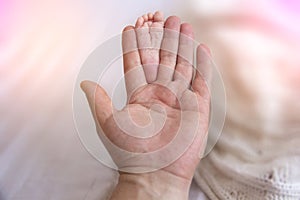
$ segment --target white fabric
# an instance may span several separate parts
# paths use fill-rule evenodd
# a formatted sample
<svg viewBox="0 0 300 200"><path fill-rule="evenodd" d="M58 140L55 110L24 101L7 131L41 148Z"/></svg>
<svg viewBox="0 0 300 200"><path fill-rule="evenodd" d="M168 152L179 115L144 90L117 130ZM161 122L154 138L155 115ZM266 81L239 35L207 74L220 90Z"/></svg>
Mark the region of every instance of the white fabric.
<svg viewBox="0 0 300 200"><path fill-rule="evenodd" d="M81 65L88 55L98 44L119 33L125 25L132 24L137 17L145 13L157 10L162 10L168 14L172 13L183 6L177 6L176 2L148 1L129 0L119 1L57 1L9 1L1 2L0 15L0 106L0 200L99 200L107 198L117 181L117 173L98 162L86 151L80 141L75 128L72 113L72 94L74 81ZM199 187L194 185L193 190L195 194L193 200L198 200Z"/></svg>
<svg viewBox="0 0 300 200"><path fill-rule="evenodd" d="M239 8L241 12L229 15L225 12L219 12L215 15L204 18L206 24L209 24L209 18L216 23L204 31L206 35L203 36L213 50L213 55L223 74L227 96L227 116L223 132L217 144L209 155L201 161L195 176L195 180L210 199L253 199L257 200L268 199L284 199L295 200L300 198L300 113L299 94L300 82L299 35L284 27L273 17L271 21L265 20L271 17L268 13L255 12L251 9L262 6L256 2ZM272 4L264 5L261 10L268 10ZM204 23L199 16L198 23ZM281 34L277 34L280 30Z"/></svg>

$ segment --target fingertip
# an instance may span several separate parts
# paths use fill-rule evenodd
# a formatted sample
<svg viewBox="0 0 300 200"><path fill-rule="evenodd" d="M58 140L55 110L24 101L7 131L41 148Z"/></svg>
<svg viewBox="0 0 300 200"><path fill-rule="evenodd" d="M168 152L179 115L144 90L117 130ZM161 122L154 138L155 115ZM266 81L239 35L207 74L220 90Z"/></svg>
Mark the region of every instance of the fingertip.
<svg viewBox="0 0 300 200"><path fill-rule="evenodd" d="M143 17L144 21L148 21L148 14L145 14L141 17Z"/></svg>
<svg viewBox="0 0 300 200"><path fill-rule="evenodd" d="M125 27L122 32L124 32L129 31L134 29L134 26L130 25L129 25Z"/></svg>
<svg viewBox="0 0 300 200"><path fill-rule="evenodd" d="M197 51L206 53L210 58L211 56L211 52L210 48L206 45L204 44L200 44L197 49Z"/></svg>
<svg viewBox="0 0 300 200"><path fill-rule="evenodd" d="M167 18L164 25L165 29L175 31L174 33L179 33L180 31L181 23L181 19L179 17L175 16L171 16Z"/></svg>
<svg viewBox="0 0 300 200"><path fill-rule="evenodd" d="M181 28L187 30L193 30L193 28L191 24L185 22L181 24Z"/></svg>
<svg viewBox="0 0 300 200"><path fill-rule="evenodd" d="M164 19L164 17L163 12L159 11L156 11L153 17L153 20L157 22L165 20Z"/></svg>
<svg viewBox="0 0 300 200"><path fill-rule="evenodd" d="M89 97L96 96L94 95L99 95L103 97L104 95L104 97L109 96L106 93L106 92L100 85L95 82L87 80L85 80L80 83L80 86L84 93Z"/></svg>
<svg viewBox="0 0 300 200"><path fill-rule="evenodd" d="M166 24L180 24L181 23L181 19L179 17L175 16L169 16L166 20Z"/></svg>
<svg viewBox="0 0 300 200"><path fill-rule="evenodd" d="M144 21L144 18L143 17L139 17L136 22L135 27L135 28L139 28L143 25Z"/></svg>
<svg viewBox="0 0 300 200"><path fill-rule="evenodd" d="M188 23L182 23L180 28L180 32L185 35L190 36L188 37L194 38L194 33L192 25Z"/></svg>
<svg viewBox="0 0 300 200"><path fill-rule="evenodd" d="M97 84L96 83L88 80L85 80L81 82L80 85L81 88L86 94L90 92L92 88L96 89L95 88Z"/></svg>
<svg viewBox="0 0 300 200"><path fill-rule="evenodd" d="M152 14L154 13L148 13L148 18L149 20L153 20L154 15Z"/></svg>

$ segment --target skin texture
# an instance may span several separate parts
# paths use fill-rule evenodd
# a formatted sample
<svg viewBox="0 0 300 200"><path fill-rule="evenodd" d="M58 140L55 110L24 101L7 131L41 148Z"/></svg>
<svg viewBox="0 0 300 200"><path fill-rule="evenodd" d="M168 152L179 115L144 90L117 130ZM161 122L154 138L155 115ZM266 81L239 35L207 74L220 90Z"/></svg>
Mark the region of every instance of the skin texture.
<svg viewBox="0 0 300 200"><path fill-rule="evenodd" d="M81 86L87 97L97 126L103 130L105 137L99 135L102 140L109 139L104 143L120 170L119 182L110 199L187 199L190 184L196 167L200 160L201 154L205 148L209 118L210 98L206 82L210 80L210 70L211 66L209 49L204 45L198 45L196 56L197 61L196 72L192 68L193 54L193 30L190 24L181 22L177 16L169 16L165 21L161 12L145 14L137 19L135 26L126 26L123 31L123 55L125 80L128 99L126 107L119 111L114 108L110 98L102 87L91 81L83 81ZM184 127L182 132L188 137L190 132L195 134L191 134L191 142L185 147L185 151L169 165L152 172L135 174L124 170L137 165L138 161L133 159L127 160L116 152L113 146L135 153L146 153L158 150L173 141L180 127ZM168 157L167 154L160 157Z"/></svg>

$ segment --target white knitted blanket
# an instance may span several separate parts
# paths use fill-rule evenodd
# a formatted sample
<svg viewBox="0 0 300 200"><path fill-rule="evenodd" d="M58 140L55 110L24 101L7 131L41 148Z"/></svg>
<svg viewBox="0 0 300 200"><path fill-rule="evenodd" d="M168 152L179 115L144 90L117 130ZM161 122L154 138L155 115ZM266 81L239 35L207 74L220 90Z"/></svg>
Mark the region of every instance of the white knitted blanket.
<svg viewBox="0 0 300 200"><path fill-rule="evenodd" d="M300 91L300 82L299 35L278 23L277 19L265 20L270 16L263 12L254 12L253 6L249 5L244 7L240 6L241 12L229 13L216 11L214 16L210 15L205 17L200 16L195 23L213 24L206 30L202 30L202 40L206 41L212 49L216 62L221 69L225 84L227 96L227 115L224 130L217 144L207 157L201 160L199 167L195 175L196 181L209 199L245 199L249 200L272 199L279 199L300 200Z"/></svg>

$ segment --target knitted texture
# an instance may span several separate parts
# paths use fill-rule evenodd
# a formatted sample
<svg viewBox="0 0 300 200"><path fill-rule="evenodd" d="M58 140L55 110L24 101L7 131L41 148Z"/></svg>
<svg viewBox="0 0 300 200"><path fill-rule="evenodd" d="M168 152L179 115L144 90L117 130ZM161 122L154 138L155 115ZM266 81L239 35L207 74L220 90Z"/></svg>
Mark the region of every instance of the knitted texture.
<svg viewBox="0 0 300 200"><path fill-rule="evenodd" d="M300 144L300 140L291 142L282 140L280 144L274 145L273 152L266 146L259 149L251 147L252 141L246 140L240 141L231 137L224 133L214 150L205 158L201 162L195 175L195 180L210 199L222 199L226 200L235 199L243 200L278 199L300 200L300 173L299 169L300 165L300 153L296 144ZM281 155L275 154L276 151L281 151ZM290 153L293 148L294 154Z"/></svg>
<svg viewBox="0 0 300 200"><path fill-rule="evenodd" d="M238 21L235 25L230 24L234 18L215 17L220 23L216 23L205 30L201 29L204 40L212 50L214 60L219 67L225 84L227 99L227 112L225 126L218 142L208 156L201 160L195 175L195 180L209 199L216 199L233 200L237 199L254 200L276 199L281 200L300 200L300 194L300 82L300 59L299 54L300 50L299 39L291 41L290 34L276 35L274 31L270 31L262 28L269 26L268 22L260 26L243 19L238 14L234 15ZM247 8L244 12L257 21L263 22L264 12L251 13ZM201 22L201 16L196 22L209 24L209 19L215 16L206 16ZM289 31L278 25L277 29L286 33Z"/></svg>

